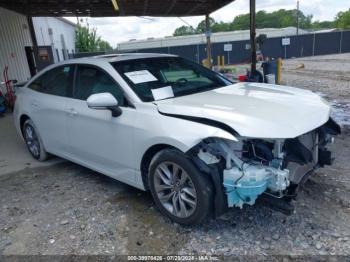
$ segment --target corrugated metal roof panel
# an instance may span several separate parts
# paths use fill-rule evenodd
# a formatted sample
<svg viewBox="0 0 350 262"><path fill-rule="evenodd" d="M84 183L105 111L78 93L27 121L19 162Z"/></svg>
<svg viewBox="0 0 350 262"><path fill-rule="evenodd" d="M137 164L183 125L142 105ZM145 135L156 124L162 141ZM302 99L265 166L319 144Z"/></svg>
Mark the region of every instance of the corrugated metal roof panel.
<svg viewBox="0 0 350 262"><path fill-rule="evenodd" d="M235 0L116 0L116 5L114 6L112 0L81 0L77 1L73 0L64 0L66 1L56 0L45 1L39 0L0 0L0 6L26 15L35 16L81 16L102 17L125 16L160 16L164 17L177 16L192 16L209 14L226 5Z"/></svg>
<svg viewBox="0 0 350 262"><path fill-rule="evenodd" d="M206 44L206 36L203 34L199 34L195 35L191 35L159 38L139 40L134 40L126 42L119 43L118 48L120 51L135 50L147 48L151 48L170 47L191 45L202 44ZM248 40L250 39L250 30L240 30L237 31L213 33L211 37L211 43L218 43L235 41ZM257 29L257 35L262 34L266 34L268 38L285 36L296 35L296 27L288 27L286 28L275 29L273 28ZM302 34L308 33L307 31L299 29L299 33Z"/></svg>

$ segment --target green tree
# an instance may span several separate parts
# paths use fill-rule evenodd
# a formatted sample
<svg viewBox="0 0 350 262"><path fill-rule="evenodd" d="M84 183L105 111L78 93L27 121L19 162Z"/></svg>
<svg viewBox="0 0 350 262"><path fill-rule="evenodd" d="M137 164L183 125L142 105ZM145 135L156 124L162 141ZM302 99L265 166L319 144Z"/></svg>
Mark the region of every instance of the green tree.
<svg viewBox="0 0 350 262"><path fill-rule="evenodd" d="M190 35L195 34L195 29L191 26L182 26L178 28L177 28L174 33L173 35L176 36Z"/></svg>
<svg viewBox="0 0 350 262"><path fill-rule="evenodd" d="M339 12L336 17L335 20L336 27L340 29L350 29L350 9L344 12Z"/></svg>
<svg viewBox="0 0 350 262"><path fill-rule="evenodd" d="M338 28L349 29L350 23L350 10L345 12L340 12L337 16L335 21L324 21L322 22L318 21L312 22L313 16L311 15L305 15L302 11L294 9L290 10L281 9L270 13L263 11L258 11L256 14L256 24L257 28L282 28L286 27L297 26L297 20L299 16L299 25L301 29L334 28L336 24ZM242 14L235 17L231 23L217 22L212 18L210 20L211 32L222 32L240 30L248 30L250 27L250 13L246 14ZM175 30L174 36L201 33L205 33L206 29L205 19L197 25L196 31L191 27L183 26Z"/></svg>
<svg viewBox="0 0 350 262"><path fill-rule="evenodd" d="M233 21L230 25L230 29L233 30L242 30L249 29L250 23L250 18L249 14L242 14L244 15L239 15L235 17Z"/></svg>
<svg viewBox="0 0 350 262"><path fill-rule="evenodd" d="M80 52L94 52L99 51L112 50L112 48L108 42L101 39L101 37L97 35L97 30L94 28L90 28L88 23L86 26L85 26L79 23L78 22L76 29L76 37L75 41L76 49Z"/></svg>
<svg viewBox="0 0 350 262"><path fill-rule="evenodd" d="M269 13L262 11L257 12L256 17L257 28L282 28L286 27L297 26L298 13L299 15L299 24L300 28L306 29L311 28L312 20L312 15L306 15L301 11L295 10L290 10L280 9L280 10ZM245 29L249 29L249 24L248 24ZM249 23L249 13L247 17Z"/></svg>
<svg viewBox="0 0 350 262"><path fill-rule="evenodd" d="M202 20L204 21L201 21L198 25L196 29L196 33L205 33L207 31L206 28L206 20ZM214 19L210 17L209 20L209 24L211 29L215 24L216 23Z"/></svg>
<svg viewBox="0 0 350 262"><path fill-rule="evenodd" d="M215 33L216 32L222 32L231 31L230 27L230 23L218 22L220 23L214 23L211 28L211 31Z"/></svg>
<svg viewBox="0 0 350 262"><path fill-rule="evenodd" d="M101 51L109 51L113 50L113 49L109 43L110 42L108 42L104 40L100 40L98 48Z"/></svg>
<svg viewBox="0 0 350 262"><path fill-rule="evenodd" d="M312 28L315 29L324 29L335 28L336 26L336 25L335 21L318 21L318 20L312 23Z"/></svg>

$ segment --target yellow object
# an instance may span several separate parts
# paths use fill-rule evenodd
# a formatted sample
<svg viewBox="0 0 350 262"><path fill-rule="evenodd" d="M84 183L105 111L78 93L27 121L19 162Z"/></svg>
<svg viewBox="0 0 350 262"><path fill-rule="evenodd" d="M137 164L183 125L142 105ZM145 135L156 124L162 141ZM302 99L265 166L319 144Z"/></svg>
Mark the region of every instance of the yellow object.
<svg viewBox="0 0 350 262"><path fill-rule="evenodd" d="M111 0L114 8L116 10L114 11L119 11L119 7L117 1L118 0Z"/></svg>
<svg viewBox="0 0 350 262"><path fill-rule="evenodd" d="M305 64L302 63L300 64L295 68L298 69L304 69L305 68Z"/></svg>
<svg viewBox="0 0 350 262"><path fill-rule="evenodd" d="M217 65L221 67L224 67L225 65L225 57L223 56L218 56L217 59Z"/></svg>
<svg viewBox="0 0 350 262"><path fill-rule="evenodd" d="M282 76L281 77L282 71L282 60L283 59L279 58L277 60L277 73L276 80L276 84L281 84Z"/></svg>
<svg viewBox="0 0 350 262"><path fill-rule="evenodd" d="M202 65L208 68L210 68L209 61L208 59L203 59L202 61Z"/></svg>

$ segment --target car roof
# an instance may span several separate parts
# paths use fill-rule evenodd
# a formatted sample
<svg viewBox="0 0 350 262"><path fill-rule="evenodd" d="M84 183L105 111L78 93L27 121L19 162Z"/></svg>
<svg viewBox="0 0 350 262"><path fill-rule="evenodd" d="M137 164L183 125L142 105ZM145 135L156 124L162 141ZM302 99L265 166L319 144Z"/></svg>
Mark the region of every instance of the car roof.
<svg viewBox="0 0 350 262"><path fill-rule="evenodd" d="M148 53L123 53L121 54L111 54L103 55L88 57L81 58L71 59L67 61L76 63L83 62L93 63L97 61L114 62L131 60L148 58L169 57L178 57L175 55L168 54Z"/></svg>
<svg viewBox="0 0 350 262"><path fill-rule="evenodd" d="M79 58L65 60L48 66L39 72L32 78L26 83L29 84L37 78L49 71L57 67L62 66L74 64L86 64L102 66L107 63L111 63L121 61L125 61L139 59L149 58L168 57L179 57L176 55L167 54L151 53L124 53L120 54L112 54L96 56Z"/></svg>

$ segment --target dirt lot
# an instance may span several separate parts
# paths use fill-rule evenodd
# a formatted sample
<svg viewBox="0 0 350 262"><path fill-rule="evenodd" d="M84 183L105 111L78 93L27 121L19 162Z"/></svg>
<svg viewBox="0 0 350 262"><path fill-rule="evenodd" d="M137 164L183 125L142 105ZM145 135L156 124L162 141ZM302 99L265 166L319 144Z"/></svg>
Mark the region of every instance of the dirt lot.
<svg viewBox="0 0 350 262"><path fill-rule="evenodd" d="M319 170L307 183L296 204L296 213L291 216L286 216L258 205L241 209L233 209L217 220L212 220L201 226L191 227L183 227L173 223L159 214L152 201L150 194L142 192L82 167L71 163L62 163L51 167L27 168L22 171L0 176L0 254L191 254L248 255L281 255L285 254L306 255L350 255L350 138L349 115L350 93L350 54L348 55L305 58L286 61L283 80L289 85L310 89L324 94L336 107L334 115L344 126L344 131L333 146L336 158L335 166ZM304 69L295 69L300 63L304 63Z"/></svg>
<svg viewBox="0 0 350 262"><path fill-rule="evenodd" d="M319 93L327 98L331 102L335 109L334 116L340 124L350 126L350 53L346 54L332 55L295 59L288 60L284 62L283 81L286 85L294 86L311 90ZM305 68L296 69L303 65Z"/></svg>

